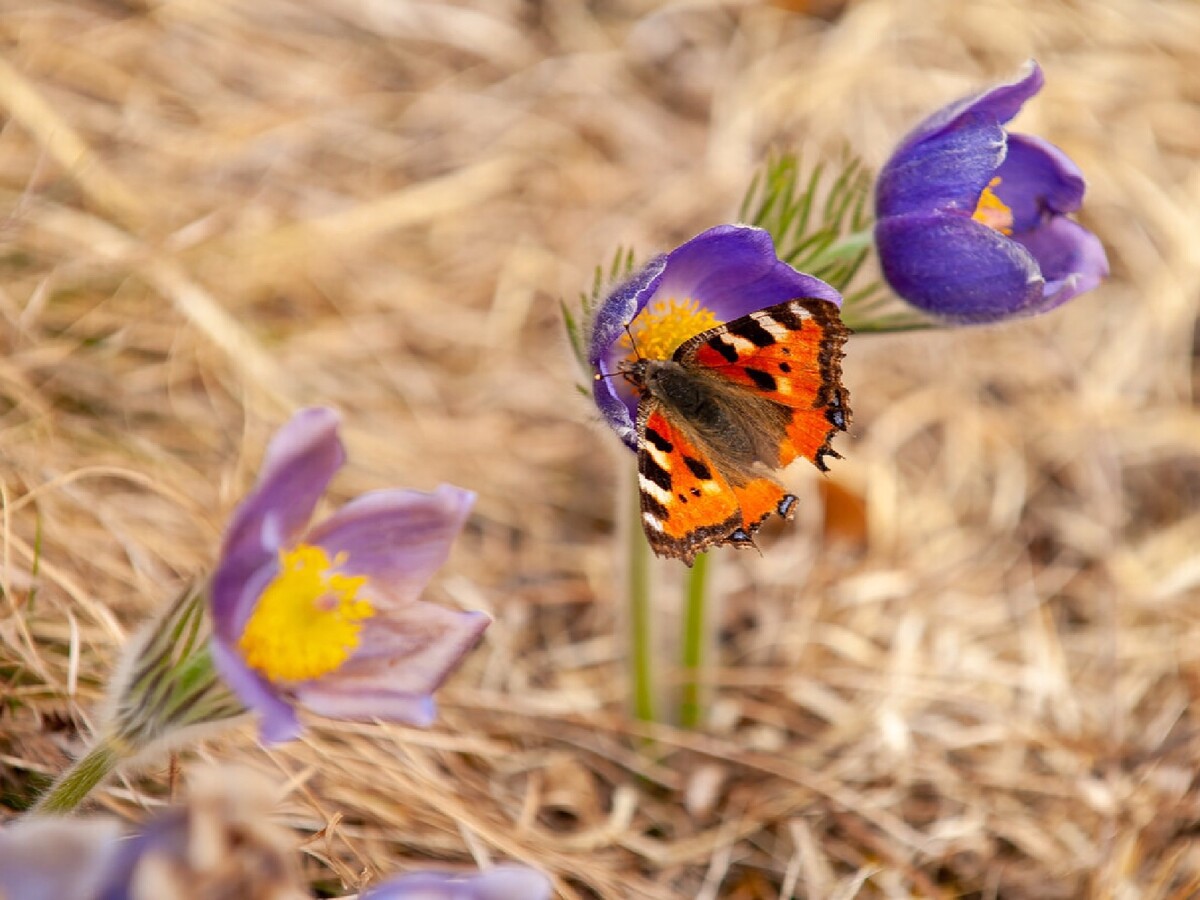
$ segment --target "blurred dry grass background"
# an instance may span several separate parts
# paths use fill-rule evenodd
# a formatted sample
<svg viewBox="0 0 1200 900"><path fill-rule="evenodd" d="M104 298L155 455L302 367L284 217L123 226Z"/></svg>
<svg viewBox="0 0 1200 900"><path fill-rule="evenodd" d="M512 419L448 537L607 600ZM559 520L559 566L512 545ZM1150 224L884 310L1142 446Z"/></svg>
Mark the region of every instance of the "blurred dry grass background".
<svg viewBox="0 0 1200 900"><path fill-rule="evenodd" d="M0 527L0 680L0 796L13 812L77 750L124 636L186 580L211 566L223 519L252 480L266 439L296 406L325 402L343 410L352 463L335 482L337 499L380 485L456 483L479 491L478 514L431 594L497 616L484 643L442 696L443 720L433 731L317 723L304 740L265 754L245 729L183 755L246 762L289 782L281 817L294 828L315 885L339 893L408 867L519 859L552 873L564 898L1193 897L1200 891L1200 731L1194 704L1200 688L1200 419L1192 403L1200 269L1200 6L1188 0L752 2L295 0L44 0L0 3ZM1090 177L1084 221L1104 239L1114 270L1106 286L1042 320L989 329L851 340L846 366L856 419L831 478L788 472L804 510L760 557L724 552L717 572L722 606L710 721L702 734L633 728L624 715L613 525L617 454L580 397L556 312L619 243L651 253L729 217L753 168L772 145L828 155L847 142L877 167L901 132L935 106L1016 71L1034 56L1049 82L1017 124L1066 148ZM169 795L166 766L104 790L95 805L137 819Z"/></svg>

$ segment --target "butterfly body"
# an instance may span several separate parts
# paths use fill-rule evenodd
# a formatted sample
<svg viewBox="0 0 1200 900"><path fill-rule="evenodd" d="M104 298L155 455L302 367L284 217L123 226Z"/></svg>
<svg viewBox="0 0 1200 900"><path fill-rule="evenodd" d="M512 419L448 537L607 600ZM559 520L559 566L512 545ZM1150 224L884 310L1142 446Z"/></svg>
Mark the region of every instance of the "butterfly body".
<svg viewBox="0 0 1200 900"><path fill-rule="evenodd" d="M679 558L690 565L696 554L713 545L754 546L753 535L772 513L790 520L796 500L770 474L803 455L823 470L833 434L847 427L850 413L847 392L840 382L841 347L849 332L838 318L836 305L823 300L796 299L751 314L700 333L679 346L670 360L640 359L621 370L639 396L637 430L642 519L647 538L657 554Z"/></svg>
<svg viewBox="0 0 1200 900"><path fill-rule="evenodd" d="M690 367L674 361L643 360L633 366L645 368L640 372L630 371L630 380L654 400L643 405L649 410L655 402L667 417L710 460L717 463L727 479L740 484L753 479L753 468L758 464L772 469L779 467L779 450L790 416L789 411L763 396L752 394L700 367Z"/></svg>

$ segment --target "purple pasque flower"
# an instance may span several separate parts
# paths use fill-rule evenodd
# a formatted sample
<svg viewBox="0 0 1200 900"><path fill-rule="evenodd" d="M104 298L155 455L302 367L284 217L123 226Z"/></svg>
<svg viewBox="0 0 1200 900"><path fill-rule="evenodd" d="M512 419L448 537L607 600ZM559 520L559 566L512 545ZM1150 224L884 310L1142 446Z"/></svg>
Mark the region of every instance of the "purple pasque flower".
<svg viewBox="0 0 1200 900"><path fill-rule="evenodd" d="M346 455L337 434L339 418L330 408L310 408L297 413L270 441L257 485L232 516L211 586L212 656L218 671L248 708L261 714L261 738L269 743L292 739L301 730L295 709L298 705L331 718L357 720L383 719L427 726L435 718L434 692L477 641L491 620L482 612L459 612L418 600L419 594L445 559L475 500L471 492L443 484L431 493L394 489L365 493L315 525L308 525L313 509Z"/></svg>
<svg viewBox="0 0 1200 900"><path fill-rule="evenodd" d="M360 900L549 900L552 885L546 876L531 868L515 865L501 865L473 875L455 875L432 872L418 872L391 879L362 894Z"/></svg>
<svg viewBox="0 0 1200 900"><path fill-rule="evenodd" d="M631 449L636 449L635 422L637 399L622 378L614 377L623 361L637 358L667 359L682 342L705 330L775 304L798 298L825 299L840 305L842 296L824 281L799 272L777 258L771 235L766 230L746 225L720 225L703 232L667 254L657 256L600 302L592 322L588 342L588 360L596 377L593 384L594 400L610 426Z"/></svg>
<svg viewBox="0 0 1200 900"><path fill-rule="evenodd" d="M1060 150L1038 137L1009 133L1004 126L1042 86L1045 79L1039 65L1032 63L1027 75L948 105L919 124L898 146L881 171L877 182L875 239L884 276L895 292L918 308L941 319L967 323L986 322L1041 313L1097 286L1109 271L1105 252L1097 237L1067 216L1081 206L1086 184L1078 167Z"/></svg>

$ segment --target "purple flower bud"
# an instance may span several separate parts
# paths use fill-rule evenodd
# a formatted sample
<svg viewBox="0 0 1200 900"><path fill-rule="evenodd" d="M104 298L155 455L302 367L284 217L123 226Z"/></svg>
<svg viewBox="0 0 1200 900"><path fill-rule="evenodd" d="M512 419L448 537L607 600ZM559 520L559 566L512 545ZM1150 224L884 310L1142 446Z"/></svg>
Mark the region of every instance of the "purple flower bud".
<svg viewBox="0 0 1200 900"><path fill-rule="evenodd" d="M969 324L1043 313L1098 285L1109 272L1105 252L1097 237L1067 216L1081 206L1085 185L1081 172L1065 154L1039 138L1009 133L1004 126L1043 85L1043 71L1033 62L1028 73L1012 84L1004 84L951 104L926 119L901 142L883 168L877 181L875 238L883 274L895 292L918 309L944 320Z"/></svg>

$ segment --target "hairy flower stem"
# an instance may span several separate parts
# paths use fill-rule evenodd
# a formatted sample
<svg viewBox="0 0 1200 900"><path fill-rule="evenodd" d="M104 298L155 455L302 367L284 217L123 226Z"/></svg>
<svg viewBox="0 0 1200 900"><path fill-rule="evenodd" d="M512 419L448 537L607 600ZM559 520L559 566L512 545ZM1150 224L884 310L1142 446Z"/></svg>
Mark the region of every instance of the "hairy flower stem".
<svg viewBox="0 0 1200 900"><path fill-rule="evenodd" d="M28 812L32 815L52 815L70 813L127 757L129 747L113 735L102 739L87 753L76 761L37 802Z"/></svg>
<svg viewBox="0 0 1200 900"><path fill-rule="evenodd" d="M168 605L139 637L130 642L125 663L110 687L109 713L95 745L54 784L30 811L34 814L61 814L73 810L110 774L123 764L149 750L165 748L178 741L187 729L229 721L245 714L245 707L217 674L209 650L204 591L189 589Z"/></svg>
<svg viewBox="0 0 1200 900"><path fill-rule="evenodd" d="M701 718L702 683L705 650L707 639L707 602L710 560L709 553L701 553L696 556L693 566L688 573L685 588L685 602L681 648L682 685L679 706L679 723L683 728L694 729L699 725Z"/></svg>
<svg viewBox="0 0 1200 900"><path fill-rule="evenodd" d="M628 528L627 582L631 664L631 683L634 714L640 720L651 722L656 721L652 660L652 643L650 580L651 551L641 526L640 494L633 490L634 505L632 509L633 516Z"/></svg>

